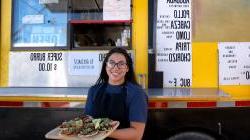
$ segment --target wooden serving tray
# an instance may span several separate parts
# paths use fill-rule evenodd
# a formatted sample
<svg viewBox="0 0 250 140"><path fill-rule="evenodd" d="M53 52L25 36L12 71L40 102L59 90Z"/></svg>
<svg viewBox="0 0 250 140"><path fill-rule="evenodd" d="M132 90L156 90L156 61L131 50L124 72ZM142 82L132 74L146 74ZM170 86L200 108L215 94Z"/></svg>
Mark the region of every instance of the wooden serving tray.
<svg viewBox="0 0 250 140"><path fill-rule="evenodd" d="M57 127L48 132L45 136L45 138L50 139L54 139L69 140L100 140L104 139L110 135L114 130L116 130L120 123L118 122L120 121L115 121L113 122L117 124L109 131L103 132L98 132L96 135L88 137L71 136L61 135L60 133L60 129L61 128Z"/></svg>

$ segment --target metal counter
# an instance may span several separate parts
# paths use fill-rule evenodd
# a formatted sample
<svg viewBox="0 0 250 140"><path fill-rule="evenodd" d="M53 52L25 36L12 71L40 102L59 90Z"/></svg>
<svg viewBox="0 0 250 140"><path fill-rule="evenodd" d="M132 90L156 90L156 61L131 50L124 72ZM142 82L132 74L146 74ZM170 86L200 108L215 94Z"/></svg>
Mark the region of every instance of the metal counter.
<svg viewBox="0 0 250 140"><path fill-rule="evenodd" d="M88 90L89 88L64 87L53 87L55 88L47 87L10 87L6 88L0 88L0 100L24 100L22 101L29 100L51 100L72 101L85 101L87 96ZM230 98L230 95L222 91L215 88L164 88L160 89L145 89L146 92L150 100L177 100L184 101L197 100L201 101L214 100L221 100Z"/></svg>

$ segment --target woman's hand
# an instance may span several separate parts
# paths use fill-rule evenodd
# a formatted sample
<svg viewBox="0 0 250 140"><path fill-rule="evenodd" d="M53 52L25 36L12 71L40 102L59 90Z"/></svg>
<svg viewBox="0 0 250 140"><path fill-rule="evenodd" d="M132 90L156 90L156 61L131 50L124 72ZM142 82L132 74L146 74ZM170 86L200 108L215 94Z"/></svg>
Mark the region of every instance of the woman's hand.
<svg viewBox="0 0 250 140"><path fill-rule="evenodd" d="M130 128L120 129L114 131L109 137L114 138L120 140L141 140L144 132L145 127L145 123L137 122L130 122Z"/></svg>

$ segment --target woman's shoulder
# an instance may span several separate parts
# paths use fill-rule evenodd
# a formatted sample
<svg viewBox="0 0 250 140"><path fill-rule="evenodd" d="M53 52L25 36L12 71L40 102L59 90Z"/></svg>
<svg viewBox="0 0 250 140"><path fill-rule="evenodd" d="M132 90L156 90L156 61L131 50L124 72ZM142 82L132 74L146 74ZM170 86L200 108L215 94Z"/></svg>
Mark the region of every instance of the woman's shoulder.
<svg viewBox="0 0 250 140"><path fill-rule="evenodd" d="M137 84L135 84L131 82L127 82L126 85L129 89L130 88L138 90L142 90L141 86Z"/></svg>
<svg viewBox="0 0 250 140"><path fill-rule="evenodd" d="M132 109L144 107L146 108L148 100L148 97L146 93L143 88L139 85L131 83L127 83L127 103L129 107L132 107Z"/></svg>
<svg viewBox="0 0 250 140"><path fill-rule="evenodd" d="M127 87L128 93L133 93L131 94L136 95L141 94L142 95L147 94L145 92L140 85L135 84L130 82L127 82Z"/></svg>
<svg viewBox="0 0 250 140"><path fill-rule="evenodd" d="M93 101L96 97L97 94L100 89L104 84L102 83L100 84L96 84L91 86L88 91L88 98Z"/></svg>
<svg viewBox="0 0 250 140"><path fill-rule="evenodd" d="M91 86L89 89L89 93L93 93L92 94L97 92L104 84L105 83L99 83L101 84L96 84Z"/></svg>

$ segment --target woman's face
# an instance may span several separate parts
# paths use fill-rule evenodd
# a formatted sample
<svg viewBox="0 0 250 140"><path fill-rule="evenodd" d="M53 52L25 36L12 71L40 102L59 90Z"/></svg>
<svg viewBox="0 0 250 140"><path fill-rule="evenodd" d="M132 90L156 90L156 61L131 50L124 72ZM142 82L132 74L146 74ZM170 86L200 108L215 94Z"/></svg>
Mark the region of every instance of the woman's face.
<svg viewBox="0 0 250 140"><path fill-rule="evenodd" d="M129 69L128 68L125 56L123 54L117 53L113 53L109 58L106 64L106 70L108 77L109 75L109 81L108 79L109 84L114 85L119 85L123 84L125 80L125 76Z"/></svg>

